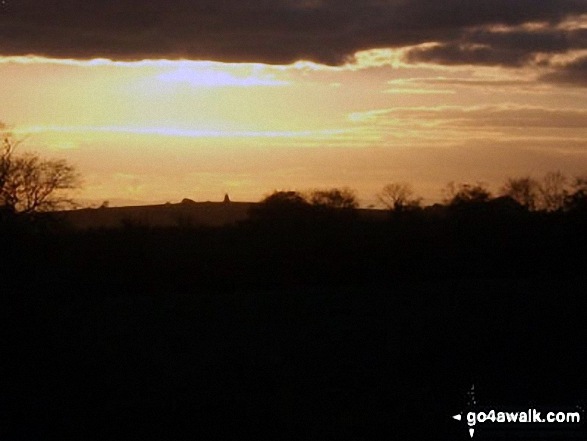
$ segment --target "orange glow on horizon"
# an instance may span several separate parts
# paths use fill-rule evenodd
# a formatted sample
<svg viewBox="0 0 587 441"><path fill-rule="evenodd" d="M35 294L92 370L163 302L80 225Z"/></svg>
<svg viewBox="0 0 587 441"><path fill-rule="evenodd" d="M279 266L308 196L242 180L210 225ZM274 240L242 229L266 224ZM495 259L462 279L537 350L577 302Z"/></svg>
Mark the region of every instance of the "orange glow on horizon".
<svg viewBox="0 0 587 441"><path fill-rule="evenodd" d="M405 49L377 49L360 52L344 66L330 67L302 61L285 66L178 60L113 61L104 59L84 60L61 60L36 57L0 57L0 101L10 104L0 109L0 121L12 126L16 136L26 137L26 147L51 156L61 156L78 166L86 180L79 197L84 200L165 201L188 197L213 201L228 191L234 200L257 200L272 189L347 186L357 190L364 206L376 202L375 194L390 181L408 181L428 201L438 200L442 186L449 181L483 180L496 186L507 177L556 168L575 175L587 169L586 91L537 82L536 70L461 66L407 65L401 60ZM561 63L583 54L579 52L553 59Z"/></svg>

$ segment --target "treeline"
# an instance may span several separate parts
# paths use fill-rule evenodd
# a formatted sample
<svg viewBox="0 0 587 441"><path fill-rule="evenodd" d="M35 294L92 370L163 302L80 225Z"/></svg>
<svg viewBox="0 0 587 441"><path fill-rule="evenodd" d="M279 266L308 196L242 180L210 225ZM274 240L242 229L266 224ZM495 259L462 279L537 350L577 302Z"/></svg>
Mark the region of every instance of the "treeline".
<svg viewBox="0 0 587 441"><path fill-rule="evenodd" d="M496 277L521 275L570 274L581 270L587 261L587 185L579 178L569 186L539 186L530 179L509 180L504 189L506 195L495 197L482 185L450 185L445 203L423 207L404 184L387 186L388 216L372 210L360 210L354 193L348 189L321 190L306 194L293 191L275 192L254 206L247 221L224 227L187 226L168 228L128 224L121 228L78 231L68 228L47 214L23 215L5 213L2 226L3 267L14 273L27 271L26 283L40 285L50 283L58 286L103 292L146 292L161 293L172 290L260 288L315 285L386 284L399 280L465 277ZM544 182L560 182L560 174L549 174Z"/></svg>

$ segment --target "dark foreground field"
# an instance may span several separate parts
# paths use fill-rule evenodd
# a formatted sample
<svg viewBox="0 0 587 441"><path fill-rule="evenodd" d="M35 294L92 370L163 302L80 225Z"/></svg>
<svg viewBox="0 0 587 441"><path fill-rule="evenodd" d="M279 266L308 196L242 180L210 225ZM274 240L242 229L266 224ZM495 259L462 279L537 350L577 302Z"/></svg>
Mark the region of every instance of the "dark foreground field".
<svg viewBox="0 0 587 441"><path fill-rule="evenodd" d="M188 291L159 303L150 297L82 297L58 304L45 295L17 310L4 310L2 319L9 327L4 351L7 370L2 378L2 439L175 439L184 436L240 439L249 434L265 439L467 439L465 426L449 418L465 408L465 392L475 383L478 401L527 408L529 403L567 405L580 404L587 394L585 336L586 301L583 281L500 279L480 279L408 284L389 288L315 289L220 293Z"/></svg>
<svg viewBox="0 0 587 441"><path fill-rule="evenodd" d="M243 439L251 435L259 439L326 440L348 439L447 440L470 439L466 425L450 418L466 408L466 393L474 383L478 403L526 410L530 406L582 406L587 396L585 237L583 218L515 215L505 222L476 223L464 214L431 220L417 217L373 223L346 215L316 219L260 220L234 227L157 229L130 227L115 230L77 231L32 231L16 224L5 227L2 300L2 375L0 379L0 439ZM585 435L582 425L570 429L496 433L479 426L474 439L513 439L525 434L529 440L544 434L555 440Z"/></svg>

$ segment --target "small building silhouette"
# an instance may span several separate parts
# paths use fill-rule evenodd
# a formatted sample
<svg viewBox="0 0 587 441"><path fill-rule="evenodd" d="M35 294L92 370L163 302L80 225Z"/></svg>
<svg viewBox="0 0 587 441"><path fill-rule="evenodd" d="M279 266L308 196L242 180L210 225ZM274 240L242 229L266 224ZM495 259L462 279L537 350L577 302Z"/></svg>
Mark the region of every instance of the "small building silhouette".
<svg viewBox="0 0 587 441"><path fill-rule="evenodd" d="M228 194L225 194L224 198L223 203L229 203L231 202Z"/></svg>

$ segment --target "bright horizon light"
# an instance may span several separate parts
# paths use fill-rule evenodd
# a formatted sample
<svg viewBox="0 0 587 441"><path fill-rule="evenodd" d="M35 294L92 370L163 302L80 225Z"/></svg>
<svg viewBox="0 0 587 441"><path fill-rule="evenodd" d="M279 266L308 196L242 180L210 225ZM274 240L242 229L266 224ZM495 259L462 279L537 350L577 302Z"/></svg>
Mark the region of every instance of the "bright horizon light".
<svg viewBox="0 0 587 441"><path fill-rule="evenodd" d="M442 187L449 181L484 181L496 189L509 176L536 175L555 169L573 175L587 172L587 94L584 89L538 81L539 75L550 73L549 68L517 68L407 63L401 58L408 48L359 51L346 65L332 67L304 61L285 65L179 60L114 61L105 59L78 60L37 57L0 57L0 100L6 104L0 111L0 119L26 140L25 147L50 156L61 156L75 164L87 179L79 197L85 200L138 200L146 202L187 198L213 200L228 191L234 200L257 200L272 190L341 187L356 188L363 205L376 204L376 194L389 182L409 182L426 201L440 200ZM582 56L582 51L571 52L563 56L552 56L553 63L564 63Z"/></svg>

